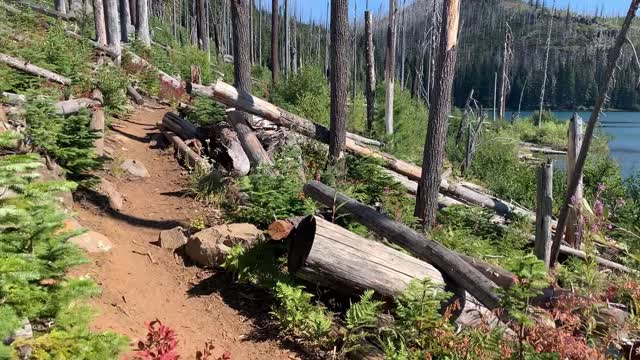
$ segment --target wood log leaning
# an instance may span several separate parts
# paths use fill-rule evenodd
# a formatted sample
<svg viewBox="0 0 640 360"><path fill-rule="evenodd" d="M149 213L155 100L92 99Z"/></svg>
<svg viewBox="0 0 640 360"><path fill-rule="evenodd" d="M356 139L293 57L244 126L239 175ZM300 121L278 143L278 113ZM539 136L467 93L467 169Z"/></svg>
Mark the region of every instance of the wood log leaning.
<svg viewBox="0 0 640 360"><path fill-rule="evenodd" d="M494 324L498 321L487 309L477 304L476 300L452 281L447 281L440 271L428 263L415 258L377 242L366 239L319 217L310 216L301 220L291 235L288 256L288 269L291 274L302 279L337 291L350 296L358 295L370 288L386 300L391 300L402 293L411 281L429 278L435 286L455 294L448 304L452 304L456 301L461 308L455 313L453 318L460 326L475 326L484 321Z"/></svg>
<svg viewBox="0 0 640 360"><path fill-rule="evenodd" d="M251 168L251 163L242 146L235 131L227 122L220 122L212 128L212 134L211 134L213 153L215 153L215 157L233 177L239 177L248 174Z"/></svg>
<svg viewBox="0 0 640 360"><path fill-rule="evenodd" d="M167 112L163 117L162 121L165 126L172 131L176 133L186 140L199 138L198 130L195 125L186 120L174 112Z"/></svg>
<svg viewBox="0 0 640 360"><path fill-rule="evenodd" d="M209 167L207 163L195 152L175 133L169 130L163 129L162 132L165 137L171 142L174 148L177 157L184 161L184 164L193 169L201 167L205 169Z"/></svg>
<svg viewBox="0 0 640 360"><path fill-rule="evenodd" d="M433 264L447 275L461 287L470 293L489 309L494 309L499 305L500 297L496 291L497 285L491 281L482 273L462 259L455 253L438 243L394 220L368 206L362 204L317 181L311 181L304 186L304 193L323 205L331 207L336 206L339 213L348 213L357 221L384 238L403 247L419 258L423 259Z"/></svg>
<svg viewBox="0 0 640 360"><path fill-rule="evenodd" d="M28 61L13 57L4 53L0 53L0 62L4 63L12 67L25 72L38 76L45 78L48 80L59 83L65 85L71 84L71 79L58 74L51 71L37 66L32 64Z"/></svg>

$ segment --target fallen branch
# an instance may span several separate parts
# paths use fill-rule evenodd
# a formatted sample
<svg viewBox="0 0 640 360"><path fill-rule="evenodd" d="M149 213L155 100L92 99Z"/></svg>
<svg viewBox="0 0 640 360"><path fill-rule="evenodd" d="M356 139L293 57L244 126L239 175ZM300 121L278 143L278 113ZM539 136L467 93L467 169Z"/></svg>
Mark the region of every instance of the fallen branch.
<svg viewBox="0 0 640 360"><path fill-rule="evenodd" d="M0 62L4 63L12 67L25 72L45 78L52 81L65 85L69 85L72 81L70 79L63 76L29 63L30 62L19 59L6 54L0 53Z"/></svg>
<svg viewBox="0 0 640 360"><path fill-rule="evenodd" d="M171 142L178 158L183 160L187 166L193 169L200 167L204 168L208 168L208 164L196 153L176 134L172 132L167 130L163 126L162 132L165 137Z"/></svg>
<svg viewBox="0 0 640 360"><path fill-rule="evenodd" d="M127 87L127 93L134 101L137 105L143 105L144 103L144 99L140 94L133 86L129 85Z"/></svg>

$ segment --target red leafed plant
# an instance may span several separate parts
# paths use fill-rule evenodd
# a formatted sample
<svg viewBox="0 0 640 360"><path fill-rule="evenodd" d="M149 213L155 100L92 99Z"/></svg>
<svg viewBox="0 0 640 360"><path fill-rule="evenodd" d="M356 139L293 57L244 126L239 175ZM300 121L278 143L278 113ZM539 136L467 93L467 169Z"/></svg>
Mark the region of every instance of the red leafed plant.
<svg viewBox="0 0 640 360"><path fill-rule="evenodd" d="M138 344L137 359L148 360L178 360L179 356L176 351L177 343L177 339L175 331L167 326L162 324L160 320L157 319L147 324L147 334L146 341L140 341Z"/></svg>

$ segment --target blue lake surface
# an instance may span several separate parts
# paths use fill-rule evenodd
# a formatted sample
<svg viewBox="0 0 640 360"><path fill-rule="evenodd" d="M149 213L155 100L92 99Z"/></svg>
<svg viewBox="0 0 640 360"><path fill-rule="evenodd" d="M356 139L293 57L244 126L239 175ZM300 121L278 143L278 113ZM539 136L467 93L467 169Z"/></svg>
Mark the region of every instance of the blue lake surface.
<svg viewBox="0 0 640 360"><path fill-rule="evenodd" d="M620 164L623 177L628 177L640 170L640 112L606 112L600 116L599 127L604 133L611 137L609 144L612 157ZM572 112L561 111L553 112L555 117L563 121L567 121L572 116ZM591 112L578 112L583 119L585 128ZM527 118L531 116L533 112L527 111L522 111L520 117Z"/></svg>

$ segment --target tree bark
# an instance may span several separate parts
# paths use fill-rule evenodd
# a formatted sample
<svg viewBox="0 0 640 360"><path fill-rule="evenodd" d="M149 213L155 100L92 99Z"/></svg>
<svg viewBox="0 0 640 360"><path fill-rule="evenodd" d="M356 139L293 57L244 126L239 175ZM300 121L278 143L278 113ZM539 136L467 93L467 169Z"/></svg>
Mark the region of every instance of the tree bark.
<svg viewBox="0 0 640 360"><path fill-rule="evenodd" d="M151 45L151 41L149 25L149 17L148 0L135 0L137 3L137 10L136 35L139 41L143 44L148 47Z"/></svg>
<svg viewBox="0 0 640 360"><path fill-rule="evenodd" d="M431 263L445 273L449 278L476 298L490 310L499 306L500 298L496 291L497 286L479 271L462 259L455 253L438 243L400 223L394 221L385 215L344 195L325 185L316 181L311 181L304 186L304 194L330 208L335 208L338 213L348 214L356 221L364 225L370 230L392 242L401 246L419 258Z"/></svg>
<svg viewBox="0 0 640 360"><path fill-rule="evenodd" d="M437 206L437 196L441 180L440 175L444 158L444 151L448 119L451 103L451 93L456 61L459 20L460 0L445 0L443 6L439 53L437 65L440 70L436 77L436 84L429 113L429 120L424 151L422 173L416 205L415 215L422 220L422 224L427 228L431 227L435 221Z"/></svg>
<svg viewBox="0 0 640 360"><path fill-rule="evenodd" d="M568 214L566 235L565 238L567 243L571 246L578 249L581 243L582 231L581 213L583 200L583 187L582 174L578 174L579 182L571 205ZM582 126L582 118L575 112L569 122L568 140L567 165L567 186L569 186L570 179L573 177L576 161L581 148L583 139Z"/></svg>
<svg viewBox="0 0 640 360"><path fill-rule="evenodd" d="M101 158L104 154L104 136L105 116L103 108L103 95L99 88L94 88L91 95L93 101L100 105L94 108L90 122L89 126L90 130L94 131L100 136L94 140L94 144L96 155Z"/></svg>
<svg viewBox="0 0 640 360"><path fill-rule="evenodd" d="M365 55L367 71L366 72L366 90L367 112L367 119L366 128L368 133L372 133L375 114L375 90L376 84L375 65L374 48L372 24L372 14L368 9L365 13L365 34L366 38Z"/></svg>
<svg viewBox="0 0 640 360"><path fill-rule="evenodd" d="M288 0L283 0L283 6L284 28L284 55L285 67L284 65L285 78L289 78L290 73L291 69L290 54L290 30L289 17Z"/></svg>
<svg viewBox="0 0 640 360"><path fill-rule="evenodd" d="M250 93L252 84L251 75L251 65L249 49L249 45L248 0L232 0L232 11L234 43L234 65L235 85L241 91ZM248 114L239 112L229 116L229 122L234 128L246 153L250 160L252 165L256 166L263 163L267 164L271 163L269 156L260 143L255 134L248 124Z"/></svg>
<svg viewBox="0 0 640 360"><path fill-rule="evenodd" d="M209 53L210 49L209 39L209 35L207 31L207 25L208 21L206 7L206 0L197 0L197 27L199 43L199 47L205 52Z"/></svg>
<svg viewBox="0 0 640 360"><path fill-rule="evenodd" d="M32 64L28 61L26 61L1 53L0 54L0 62L4 63L14 68L34 75L39 76L51 81L59 83L65 85L71 84L71 79L42 68Z"/></svg>
<svg viewBox="0 0 640 360"><path fill-rule="evenodd" d="M272 20L271 43L271 56L272 64L271 68L272 72L272 80L273 84L277 83L279 79L279 52L278 45L279 35L278 37L279 29L279 21L278 4L278 0L272 0Z"/></svg>
<svg viewBox="0 0 640 360"><path fill-rule="evenodd" d="M129 0L120 0L119 3L120 19L120 23L121 41L125 43L128 42L129 27L131 20L130 10L129 5Z"/></svg>
<svg viewBox="0 0 640 360"><path fill-rule="evenodd" d="M553 166L550 160L538 167L537 189L536 230L534 247L536 256L545 263L547 269L550 265L550 253L552 237L552 224L553 188L552 184L553 176Z"/></svg>
<svg viewBox="0 0 640 360"><path fill-rule="evenodd" d="M93 8L97 43L101 46L107 46L107 40L105 20L104 7L103 0L93 0Z"/></svg>
<svg viewBox="0 0 640 360"><path fill-rule="evenodd" d="M66 6L66 0L55 0L55 10L61 14L65 14L67 13Z"/></svg>
<svg viewBox="0 0 640 360"><path fill-rule="evenodd" d="M346 139L347 95L349 63L347 54L348 48L349 31L348 16L348 0L331 0L331 72L331 111L329 145L329 160L335 163L343 159Z"/></svg>
<svg viewBox="0 0 640 360"><path fill-rule="evenodd" d="M118 63L120 59L121 49L121 45L120 41L121 39L119 21L118 4L118 0L104 0L105 23L107 32L107 43L119 56L115 59Z"/></svg>
<svg viewBox="0 0 640 360"><path fill-rule="evenodd" d="M607 100L609 91L620 55L622 46L626 41L627 34L640 4L640 0L632 0L627 14L621 29L618 34L614 45L609 52L606 72L599 90L600 95L591 114L585 133L582 146L578 157L575 164L573 177L571 178L559 216L551 252L551 264L555 267L565 229L569 207L572 199L575 195L580 182L580 177L583 173L587 155L592 141L595 127L599 119L600 114Z"/></svg>
<svg viewBox="0 0 640 360"><path fill-rule="evenodd" d="M397 0L389 0L389 13L387 35L387 44L385 60L385 79L386 83L385 104L385 130L387 135L392 135L394 131L393 105L394 99L395 57L396 59L396 26L397 4Z"/></svg>

